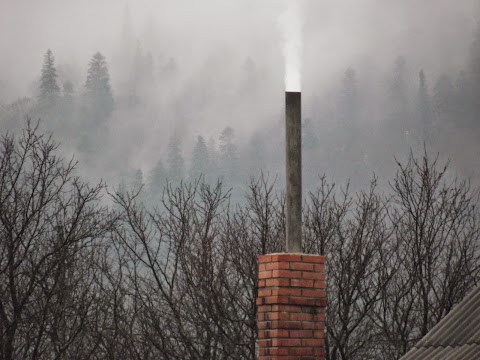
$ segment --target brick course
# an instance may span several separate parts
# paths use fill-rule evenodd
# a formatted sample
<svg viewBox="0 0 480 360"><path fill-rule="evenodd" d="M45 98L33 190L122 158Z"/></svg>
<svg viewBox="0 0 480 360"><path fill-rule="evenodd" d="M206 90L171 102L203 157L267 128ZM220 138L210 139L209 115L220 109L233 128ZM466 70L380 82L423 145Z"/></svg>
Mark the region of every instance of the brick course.
<svg viewBox="0 0 480 360"><path fill-rule="evenodd" d="M291 254L283 253L259 256L259 262L257 310L259 360L325 360L325 310L327 303L325 289L325 257L317 255Z"/></svg>

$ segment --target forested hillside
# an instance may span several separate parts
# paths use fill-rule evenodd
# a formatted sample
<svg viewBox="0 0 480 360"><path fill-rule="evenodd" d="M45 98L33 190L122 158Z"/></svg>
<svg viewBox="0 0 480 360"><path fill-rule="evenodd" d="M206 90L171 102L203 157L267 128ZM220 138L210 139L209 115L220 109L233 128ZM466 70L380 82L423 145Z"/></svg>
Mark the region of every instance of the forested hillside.
<svg viewBox="0 0 480 360"><path fill-rule="evenodd" d="M213 0L207 5L185 0L174 2L144 0L121 6L112 1L67 2L52 0L28 4L8 0L0 3L0 52L0 92L0 360L35 359L255 360L257 348L256 308L258 255L285 251L284 137L284 63L277 26L281 5L279 1ZM470 0L456 4L449 0L391 2L350 0L343 2L304 2L303 116L303 252L326 255L327 277L326 351L328 360L399 359L480 282L480 25L480 13Z"/></svg>

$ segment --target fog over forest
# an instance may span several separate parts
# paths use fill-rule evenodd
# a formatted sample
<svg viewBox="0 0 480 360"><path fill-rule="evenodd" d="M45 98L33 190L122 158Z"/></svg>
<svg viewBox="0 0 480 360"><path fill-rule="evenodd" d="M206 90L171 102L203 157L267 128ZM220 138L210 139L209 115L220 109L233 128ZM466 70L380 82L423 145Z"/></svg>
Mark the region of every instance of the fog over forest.
<svg viewBox="0 0 480 360"><path fill-rule="evenodd" d="M80 168L88 177L105 179L111 185L153 182L153 172L160 179L186 179L205 173L212 177L221 176L234 187L262 170L283 181L283 154L284 60L282 51L283 35L279 20L286 9L286 1L212 0L199 2L180 0L173 2L146 0L126 2L109 0L61 1L3 0L0 5L0 121L2 132L24 128L26 116L41 120L41 125L62 142L62 150L80 159ZM477 27L480 16L479 1L428 0L422 1L347 0L339 2L303 0L301 4L302 38L301 70L304 118L304 181L307 188L318 183L317 175L324 174L335 181L366 185L373 173L389 176L396 157L401 159L411 149L418 152L424 142L430 150L452 160L452 171L473 179L480 177L478 105L474 95L479 86L480 38ZM108 77L107 98L88 98L87 74L93 55L101 52ZM51 100L42 99L42 68L48 48L51 52L58 89Z"/></svg>
<svg viewBox="0 0 480 360"><path fill-rule="evenodd" d="M397 360L422 339L480 284L480 0L129 0L0 0L0 360L33 359L120 360L256 360L258 356L311 358L324 355L326 360ZM297 87L302 91L303 202L297 201L301 234L295 235L295 251L324 256L315 264L296 254L286 262L259 265L259 256L294 250L286 242L292 212L285 195L285 91ZM455 337L460 351L475 351L467 322L476 314L460 304L462 331Z"/></svg>

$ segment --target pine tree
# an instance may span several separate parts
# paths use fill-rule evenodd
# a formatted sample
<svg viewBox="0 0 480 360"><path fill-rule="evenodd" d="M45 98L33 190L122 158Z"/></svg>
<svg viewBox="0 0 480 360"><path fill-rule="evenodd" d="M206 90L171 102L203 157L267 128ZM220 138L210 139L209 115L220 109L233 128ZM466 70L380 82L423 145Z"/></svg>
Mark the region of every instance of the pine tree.
<svg viewBox="0 0 480 360"><path fill-rule="evenodd" d="M72 83L70 80L66 80L63 84L63 102L65 109L65 111L71 111L74 101L74 96L73 98L74 92L74 88Z"/></svg>
<svg viewBox="0 0 480 360"><path fill-rule="evenodd" d="M87 107L94 120L98 122L102 122L113 112L114 106L114 102L110 82L109 72L105 58L99 51L92 58L90 62L85 87L86 91L85 95Z"/></svg>
<svg viewBox="0 0 480 360"><path fill-rule="evenodd" d="M181 141L179 135L176 130L170 139L168 147L167 161L168 171L168 179L172 184L177 185L184 180L185 174L185 162L182 154L181 147Z"/></svg>
<svg viewBox="0 0 480 360"><path fill-rule="evenodd" d="M430 143L432 139L433 123L433 115L428 87L425 74L422 69L419 73L419 87L417 101L417 111L419 123L418 126L422 142L426 143Z"/></svg>
<svg viewBox="0 0 480 360"><path fill-rule="evenodd" d="M60 94L60 89L57 83L57 72L54 64L55 60L52 51L48 49L44 57L44 61L41 73L40 85L39 102L43 105L54 105Z"/></svg>
<svg viewBox="0 0 480 360"><path fill-rule="evenodd" d="M395 62L393 77L390 87L388 102L388 110L389 114L388 125L389 128L388 133L392 135L391 143L395 154L399 152L408 151L410 144L410 139L411 125L409 122L410 116L408 94L408 73L406 61L404 57L398 57Z"/></svg>
<svg viewBox="0 0 480 360"><path fill-rule="evenodd" d="M456 91L455 104L455 115L456 121L460 127L467 127L471 125L473 116L473 110L472 105L473 101L472 98L474 95L472 92L471 79L469 79L467 72L461 70L455 84Z"/></svg>
<svg viewBox="0 0 480 360"><path fill-rule="evenodd" d="M206 144L205 140L202 136L198 136L197 141L194 147L192 154L192 158L190 172L190 179L193 181L203 176L205 181L205 179L211 175L208 172L209 159L208 148Z"/></svg>
<svg viewBox="0 0 480 360"><path fill-rule="evenodd" d="M238 157L237 148L234 142L235 136L234 129L228 125L222 132L219 139L220 145L220 173L229 184L233 184L234 180L238 180L238 170L239 161Z"/></svg>
<svg viewBox="0 0 480 360"><path fill-rule="evenodd" d="M261 174L261 172L267 173L266 164L267 163L266 156L266 143L265 145L266 134L263 133L257 130L251 137L248 143L248 149L246 153L247 167L247 175L256 178Z"/></svg>
<svg viewBox="0 0 480 360"><path fill-rule="evenodd" d="M391 101L393 106L394 106L393 111L398 114L399 113L403 114L407 112L408 103L407 92L407 65L406 61L404 57L400 56L395 60L393 79L390 90Z"/></svg>
<svg viewBox="0 0 480 360"><path fill-rule="evenodd" d="M63 84L63 96L67 98L72 98L74 90L72 82L70 80L66 80Z"/></svg>
<svg viewBox="0 0 480 360"><path fill-rule="evenodd" d="M160 159L155 166L151 171L149 175L148 188L148 195L149 200L152 205L156 206L160 203L167 180L167 175L168 177L167 171L161 159Z"/></svg>
<svg viewBox="0 0 480 360"><path fill-rule="evenodd" d="M75 108L74 89L73 84L70 80L66 80L63 84L63 93L61 98L59 102L60 104L56 113L60 119L62 127L63 128L68 131L67 129L74 130L69 127L75 124L74 118L76 117Z"/></svg>
<svg viewBox="0 0 480 360"><path fill-rule="evenodd" d="M217 150L216 142L213 136L212 135L209 139L207 146L209 163L208 164L208 170L209 168L208 174L207 181L212 182L216 182L220 176L219 171L219 158L220 158L219 154Z"/></svg>
<svg viewBox="0 0 480 360"><path fill-rule="evenodd" d="M447 75L441 75L438 79L434 87L433 102L435 113L437 118L442 125L452 124L454 120L455 104L455 89L451 78Z"/></svg>

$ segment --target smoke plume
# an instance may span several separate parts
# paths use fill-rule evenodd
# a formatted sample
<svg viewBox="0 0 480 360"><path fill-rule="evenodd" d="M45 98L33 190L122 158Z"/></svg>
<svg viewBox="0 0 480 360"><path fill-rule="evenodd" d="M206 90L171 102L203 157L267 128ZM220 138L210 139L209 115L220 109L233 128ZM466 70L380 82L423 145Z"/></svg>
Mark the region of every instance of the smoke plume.
<svg viewBox="0 0 480 360"><path fill-rule="evenodd" d="M301 5L300 1L294 0L287 0L284 13L280 16L279 21L283 34L283 51L285 63L285 87L286 91L301 91L301 60L302 46Z"/></svg>

